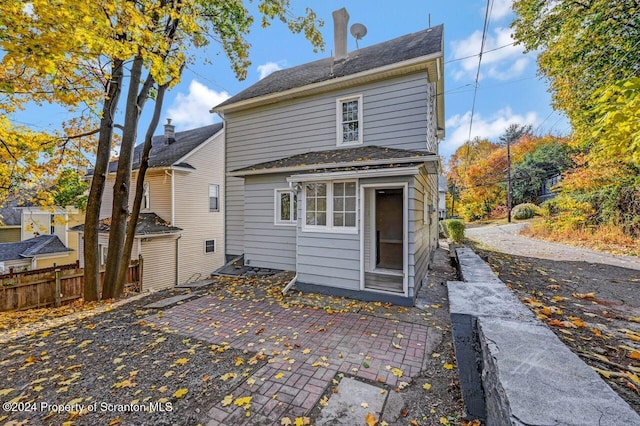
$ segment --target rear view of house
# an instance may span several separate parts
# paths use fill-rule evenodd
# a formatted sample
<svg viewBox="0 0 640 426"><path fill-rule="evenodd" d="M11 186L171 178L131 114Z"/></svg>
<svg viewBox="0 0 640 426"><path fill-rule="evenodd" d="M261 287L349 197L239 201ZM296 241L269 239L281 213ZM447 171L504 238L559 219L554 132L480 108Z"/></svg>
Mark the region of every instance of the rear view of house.
<svg viewBox="0 0 640 426"><path fill-rule="evenodd" d="M372 300L386 300L410 305L427 271L432 253L437 244L438 176L439 169L438 142L444 135L443 74L443 26L438 26L354 51L347 52L348 13L343 9L334 12L335 56L276 72L212 109L224 118L226 133L226 258L243 255L246 265L296 271L296 288Z"/></svg>

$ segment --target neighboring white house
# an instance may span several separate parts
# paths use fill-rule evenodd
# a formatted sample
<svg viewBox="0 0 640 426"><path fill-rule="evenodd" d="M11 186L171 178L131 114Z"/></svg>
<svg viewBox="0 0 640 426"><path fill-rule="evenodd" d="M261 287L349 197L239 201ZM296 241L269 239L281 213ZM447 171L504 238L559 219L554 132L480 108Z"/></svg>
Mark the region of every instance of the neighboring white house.
<svg viewBox="0 0 640 426"><path fill-rule="evenodd" d="M275 72L212 109L224 118L226 138L226 258L243 255L246 265L296 271L296 288L370 300L382 300L411 305L425 276L438 238L438 175L441 169L437 143L444 135L443 29L441 25L351 52L347 52L348 13L343 9L334 12L335 56Z"/></svg>
<svg viewBox="0 0 640 426"><path fill-rule="evenodd" d="M143 291L169 288L182 283L206 278L224 263L224 207L223 198L224 172L224 131L222 123L176 133L170 122L165 125L165 135L154 136L145 182L143 204L140 217L136 227L136 237L132 251L132 259L143 258ZM102 261L106 259L108 248L108 236L117 161L111 163L102 203L99 243ZM135 147L132 183L136 180L142 151L142 144ZM135 194L131 190L129 204L131 208ZM83 228L78 226L77 230L82 234Z"/></svg>

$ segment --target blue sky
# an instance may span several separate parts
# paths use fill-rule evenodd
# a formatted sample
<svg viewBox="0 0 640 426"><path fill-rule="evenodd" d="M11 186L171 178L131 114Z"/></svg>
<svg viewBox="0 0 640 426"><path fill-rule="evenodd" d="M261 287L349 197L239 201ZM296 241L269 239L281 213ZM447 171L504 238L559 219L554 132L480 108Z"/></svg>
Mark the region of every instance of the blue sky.
<svg viewBox="0 0 640 426"><path fill-rule="evenodd" d="M279 22L266 29L255 26L248 38L251 45L250 58L252 63L245 81L237 81L225 57L215 43L197 53L198 60L184 70L182 82L166 95L162 123L171 117L178 131L201 126L220 120L208 112L210 108L254 83L272 71L330 56L333 44L333 27L331 12L345 6L350 14L349 25L362 22L369 31L359 43L359 47L364 47L427 28L431 19L431 25L445 24L445 84L446 138L440 145L440 154L446 158L468 139L473 96L473 87L477 69L486 4L485 0L452 0L448 1L402 0L375 2L364 0L325 0L317 3L306 0L291 0L294 11L303 14L305 7L311 7L325 23L322 32L326 43L324 52L314 54L310 45L302 35L293 35ZM522 46L514 46L509 26L513 18L510 0L492 0L491 16L480 73L471 137L486 137L495 141L510 123L531 124L537 133L565 134L570 130L566 119L550 107L550 97L546 90L546 84L536 76L535 53L523 54ZM44 109L32 108L13 117L20 124L28 124L35 128L58 127L60 122L68 117L65 112L45 107ZM141 124L146 125L153 105L148 104ZM356 49L355 40L351 37L348 42L349 51ZM139 135L144 135L145 126L140 128Z"/></svg>

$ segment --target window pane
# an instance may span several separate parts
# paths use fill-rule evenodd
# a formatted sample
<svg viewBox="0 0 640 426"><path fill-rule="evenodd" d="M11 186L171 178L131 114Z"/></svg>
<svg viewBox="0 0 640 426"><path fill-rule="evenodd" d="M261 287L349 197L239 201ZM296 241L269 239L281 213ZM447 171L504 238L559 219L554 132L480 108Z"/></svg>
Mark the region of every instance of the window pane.
<svg viewBox="0 0 640 426"><path fill-rule="evenodd" d="M209 196L212 197L218 197L219 193L219 186L215 184L211 184L213 185L209 185Z"/></svg>
<svg viewBox="0 0 640 426"><path fill-rule="evenodd" d="M326 213L317 213L317 215L316 224L319 226L326 226Z"/></svg>
<svg viewBox="0 0 640 426"><path fill-rule="evenodd" d="M210 197L210 211L217 211L218 209L218 198L216 197Z"/></svg>
<svg viewBox="0 0 640 426"><path fill-rule="evenodd" d="M344 199L341 197L334 197L334 211L344 211Z"/></svg>
<svg viewBox="0 0 640 426"><path fill-rule="evenodd" d="M317 197L318 196L326 196L326 184L322 183L318 183L320 184L316 184Z"/></svg>
<svg viewBox="0 0 640 426"><path fill-rule="evenodd" d="M306 224L309 225L315 225L316 223L315 219L315 215L312 211L311 213L307 212L306 217Z"/></svg>
<svg viewBox="0 0 640 426"><path fill-rule="evenodd" d="M307 198L306 201L306 210L309 211L314 212L316 209L316 202L315 198Z"/></svg>
<svg viewBox="0 0 640 426"><path fill-rule="evenodd" d="M291 211L290 200L291 194L288 192L280 193L280 221L288 221L292 218L290 217Z"/></svg>
<svg viewBox="0 0 640 426"><path fill-rule="evenodd" d="M356 208L355 209L356 199L355 197L346 197L345 200L345 209L343 210L348 211L355 212Z"/></svg>
<svg viewBox="0 0 640 426"><path fill-rule="evenodd" d="M345 216L345 226L351 227L355 227L356 225L356 214L354 213L346 213Z"/></svg>
<svg viewBox="0 0 640 426"><path fill-rule="evenodd" d="M354 182L349 182L345 183L345 195L351 196L355 196L356 194L356 183Z"/></svg>
<svg viewBox="0 0 640 426"><path fill-rule="evenodd" d="M334 196L340 196L344 195L344 189L345 185L342 181L341 183L334 183Z"/></svg>
<svg viewBox="0 0 640 426"><path fill-rule="evenodd" d="M334 213L333 218L334 222L334 226L343 226L344 222L344 213Z"/></svg>
<svg viewBox="0 0 640 426"><path fill-rule="evenodd" d="M316 208L318 212L326 212L327 208L326 203L326 198L318 198L316 202Z"/></svg>

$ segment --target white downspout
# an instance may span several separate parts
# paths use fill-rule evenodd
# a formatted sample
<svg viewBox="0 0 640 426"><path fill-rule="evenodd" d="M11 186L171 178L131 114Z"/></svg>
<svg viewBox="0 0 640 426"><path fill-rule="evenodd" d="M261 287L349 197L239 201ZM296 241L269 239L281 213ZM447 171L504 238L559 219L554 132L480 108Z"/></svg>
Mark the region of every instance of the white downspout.
<svg viewBox="0 0 640 426"><path fill-rule="evenodd" d="M298 223L301 219L297 211L296 212L298 219L296 222L296 240L295 244L296 256L295 264L296 272L294 276L290 282L283 288L282 293L284 296L296 282L298 278L298 233L299 235L298 228ZM294 191L297 200L299 191L296 191L296 189L292 182L290 182L290 186ZM298 200L298 206L300 205Z"/></svg>
<svg viewBox="0 0 640 426"><path fill-rule="evenodd" d="M175 190L174 171L165 170L165 174L169 175L171 178L171 210L170 225L172 226L176 226L175 223L175 213L174 215L175 210L174 206L175 202Z"/></svg>
<svg viewBox="0 0 640 426"><path fill-rule="evenodd" d="M181 239L182 235L181 233L176 240L176 273L175 280L176 284L174 285L179 285L180 264L180 247L179 240Z"/></svg>

